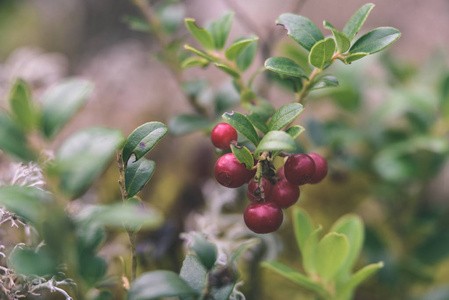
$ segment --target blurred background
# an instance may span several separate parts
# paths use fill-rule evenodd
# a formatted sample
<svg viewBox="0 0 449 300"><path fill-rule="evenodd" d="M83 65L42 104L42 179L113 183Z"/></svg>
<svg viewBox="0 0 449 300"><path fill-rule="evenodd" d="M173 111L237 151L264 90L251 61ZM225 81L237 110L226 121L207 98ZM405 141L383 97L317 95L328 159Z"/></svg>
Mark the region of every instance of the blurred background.
<svg viewBox="0 0 449 300"><path fill-rule="evenodd" d="M366 223L366 240L360 266L381 260L385 262L385 268L357 292L356 299L449 299L449 166L448 162L449 100L448 36L449 20L449 1L379 0L359 35L380 26L393 26L402 32L402 37L385 52L347 66L332 66L331 71L340 79L340 88L311 94L305 110L296 122L307 128L298 145L298 151L319 152L327 158L331 173L321 185L302 188L299 204L309 212L316 223L327 228L344 213L358 213ZM45 89L64 78L75 76L91 80L95 85L94 95L83 110L63 132L62 138L79 129L98 125L121 129L127 135L140 124L150 121L169 123L176 115L194 112L179 81L207 78L211 87L201 94L198 101L207 107L213 94L220 90L229 91L230 79L214 68L185 70L178 78L160 58L161 45L154 35L142 29L134 18L142 13L128 0L30 0L0 0L0 94L4 107L11 83L20 76L31 84L37 100ZM189 228L187 215L194 210L202 211L207 197L204 193L204 183L212 177L213 165L217 156L205 130L185 134L171 135L157 146L150 157L159 165L153 179L144 191L143 200L163 211L167 221L160 231L140 235L140 254L148 269L170 269L178 271L183 257L178 234ZM366 2L357 0L336 1L326 0L272 1L189 0L176 2L171 13L177 38L194 44L179 21L188 16L203 24L230 9L236 12L229 40L254 34L260 37L258 54L248 77L270 56L281 55L293 58L301 53L290 42L283 28L274 24L277 17L284 12L298 13L308 17L323 30L322 19L341 29L353 13ZM250 299L312 299L308 293L274 274L249 264L245 268L243 292ZM116 166L112 167L82 200L88 202L113 202L120 198ZM254 84L276 108L293 100L293 93L265 76L258 76ZM300 268L300 255L292 238L291 223L287 219L279 233L284 246L278 260ZM234 211L243 211L245 198L243 189L236 194L240 201ZM112 256L124 249L106 248L104 254ZM150 1L156 7L164 7L164 1ZM231 91L226 97L237 97Z"/></svg>

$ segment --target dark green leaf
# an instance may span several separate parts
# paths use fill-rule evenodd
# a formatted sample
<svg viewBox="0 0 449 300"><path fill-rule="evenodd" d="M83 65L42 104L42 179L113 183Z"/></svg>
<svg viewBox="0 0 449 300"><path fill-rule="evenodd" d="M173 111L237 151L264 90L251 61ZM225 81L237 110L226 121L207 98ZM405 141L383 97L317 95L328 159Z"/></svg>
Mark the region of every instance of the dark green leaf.
<svg viewBox="0 0 449 300"><path fill-rule="evenodd" d="M265 62L265 66L268 70L281 74L295 77L308 79L307 75L303 69L291 59L283 57L269 57Z"/></svg>
<svg viewBox="0 0 449 300"><path fill-rule="evenodd" d="M316 249L315 260L315 264L317 273L323 280L328 281L333 279L346 260L349 253L349 243L347 238L345 235L332 232L327 234L318 244Z"/></svg>
<svg viewBox="0 0 449 300"><path fill-rule="evenodd" d="M289 152L293 151L296 147L295 142L290 135L283 131L270 131L263 137L259 144L254 152L256 158L258 158L261 153L265 151L284 151Z"/></svg>
<svg viewBox="0 0 449 300"><path fill-rule="evenodd" d="M256 113L252 112L252 113L246 116L250 122L254 125L255 128L259 129L262 133L266 134L269 131L266 122L263 117L260 116Z"/></svg>
<svg viewBox="0 0 449 300"><path fill-rule="evenodd" d="M217 250L216 246L207 240L204 235L198 232L192 232L185 235L192 240L192 244L190 245L190 249L195 252L198 257L200 261L207 270L210 270L214 265L216 261L217 257Z"/></svg>
<svg viewBox="0 0 449 300"><path fill-rule="evenodd" d="M350 41L346 35L340 31L336 29L333 25L326 21L324 21L324 27L327 29L331 30L335 39L337 49L338 53L345 53L350 47Z"/></svg>
<svg viewBox="0 0 449 300"><path fill-rule="evenodd" d="M307 239L313 231L313 225L309 215L302 209L295 207L293 213L293 223L296 240L300 251L304 254L304 249L305 243Z"/></svg>
<svg viewBox="0 0 449 300"><path fill-rule="evenodd" d="M94 253L103 243L106 239L106 233L104 229L100 224L91 222L84 222L84 219L81 218L77 219L76 228L76 232L78 248L80 255L84 253Z"/></svg>
<svg viewBox="0 0 449 300"><path fill-rule="evenodd" d="M226 65L218 63L214 63L215 66L219 69L223 71L229 75L237 79L240 78L240 73L236 70Z"/></svg>
<svg viewBox="0 0 449 300"><path fill-rule="evenodd" d="M242 72L248 69L249 67L252 63L256 55L258 46L258 42L257 41L253 41L244 49L237 55L236 60L236 64L238 69Z"/></svg>
<svg viewBox="0 0 449 300"><path fill-rule="evenodd" d="M343 33L348 37L351 42L355 36L359 31L366 20L369 14L373 8L375 4L369 3L364 5L358 10L357 10L348 22L343 29Z"/></svg>
<svg viewBox="0 0 449 300"><path fill-rule="evenodd" d="M328 39L317 42L312 48L309 55L309 63L319 69L323 69L331 60L334 54L335 50L335 42L332 38L328 38Z"/></svg>
<svg viewBox="0 0 449 300"><path fill-rule="evenodd" d="M223 49L227 40L232 25L234 14L233 12L225 12L227 13L222 14L218 19L214 21L208 26L207 27L212 35L214 39L215 43L215 48L219 50Z"/></svg>
<svg viewBox="0 0 449 300"><path fill-rule="evenodd" d="M31 249L23 249L18 247L13 250L8 259L8 261L11 267L20 274L27 275L39 275L37 276L51 275L56 273L56 262L52 256L49 252L45 250L47 248L42 248L37 252Z"/></svg>
<svg viewBox="0 0 449 300"><path fill-rule="evenodd" d="M297 103L291 103L284 105L277 110L272 117L268 125L268 129L271 131L276 130L280 130L295 120L303 110L303 106L301 104Z"/></svg>
<svg viewBox="0 0 449 300"><path fill-rule="evenodd" d="M93 90L93 85L88 81L77 79L72 79L57 85L49 89L42 97L42 114L41 118L43 134L48 138L53 138L83 105Z"/></svg>
<svg viewBox="0 0 449 300"><path fill-rule="evenodd" d="M170 120L168 124L169 131L172 135L177 136L185 135L193 132L198 131L205 130L211 126L211 123L212 122L200 115L194 114L183 114L175 117Z"/></svg>
<svg viewBox="0 0 449 300"><path fill-rule="evenodd" d="M195 67L199 67L203 68L208 66L210 63L210 61L204 58L200 57L189 57L183 61L181 67L185 69L186 68Z"/></svg>
<svg viewBox="0 0 449 300"><path fill-rule="evenodd" d="M92 184L96 177L102 173L118 149L123 145L124 139L121 131L105 128L98 128L90 128L77 132L64 141L64 142L57 152L55 161L56 165L53 170L55 171L60 181L60 185L62 189L67 195L73 199L79 197Z"/></svg>
<svg viewBox="0 0 449 300"><path fill-rule="evenodd" d="M338 87L339 83L337 78L334 76L330 75L327 75L320 77L317 81L313 83L311 89L309 90L315 90L325 88L334 87Z"/></svg>
<svg viewBox="0 0 449 300"><path fill-rule="evenodd" d="M203 28L198 27L196 24L194 19L187 18L186 20L185 18L185 23L187 28L192 35L197 41L200 44L207 50L213 50L215 47L215 42L213 37L209 31Z"/></svg>
<svg viewBox="0 0 449 300"><path fill-rule="evenodd" d="M266 121L274 114L276 110L272 104L268 101L262 98L257 97L254 92L250 90L246 90L241 93L241 106L251 112L255 113L259 116Z"/></svg>
<svg viewBox="0 0 449 300"><path fill-rule="evenodd" d="M122 154L123 156L123 160L126 164L132 154L136 155L136 161L142 157L146 154L167 134L168 130L164 124L160 122L149 122L140 126L133 131L128 137L125 145L124 145Z"/></svg>
<svg viewBox="0 0 449 300"><path fill-rule="evenodd" d="M231 145L231 148L232 152L236 157L240 163L244 164L246 168L250 170L253 167L254 163L254 159L250 151L244 146L237 146Z"/></svg>
<svg viewBox="0 0 449 300"><path fill-rule="evenodd" d="M255 129L251 123L245 116L240 113L236 112L231 112L233 113L227 113L223 114L222 118L232 126L252 143L256 146L257 146L259 142L259 138Z"/></svg>
<svg viewBox="0 0 449 300"><path fill-rule="evenodd" d="M79 260L80 274L89 287L95 286L105 275L108 268L108 264L104 258L91 254L87 255L85 254L81 256L80 255Z"/></svg>
<svg viewBox="0 0 449 300"><path fill-rule="evenodd" d="M390 27L379 27L369 32L358 39L352 46L349 51L350 54L357 53L367 53L372 54L380 51L391 45L393 43L400 37L401 33L397 29Z"/></svg>
<svg viewBox="0 0 449 300"><path fill-rule="evenodd" d="M236 91L229 86L229 88L224 88L226 89L221 90L215 95L214 100L215 107L214 112L217 117L228 111L233 110L231 109L240 103L240 95L236 93Z"/></svg>
<svg viewBox="0 0 449 300"><path fill-rule="evenodd" d="M25 162L35 160L37 156L30 148L26 137L24 133L15 121L6 113L0 111L0 149L8 154L9 154L20 160Z"/></svg>
<svg viewBox="0 0 449 300"><path fill-rule="evenodd" d="M218 60L218 59L208 54L203 51L197 49L187 44L183 46L185 47L184 48L203 58L212 62L217 62Z"/></svg>
<svg viewBox="0 0 449 300"><path fill-rule="evenodd" d="M148 160L143 157L138 160L134 162L128 161L125 173L125 185L128 198L136 195L146 184L151 178L155 170L155 161Z"/></svg>
<svg viewBox="0 0 449 300"><path fill-rule="evenodd" d="M253 38L249 38L238 41L234 43L226 49L225 54L226 58L232 61L236 59L239 54L252 43L258 41L259 37L251 37Z"/></svg>
<svg viewBox="0 0 449 300"><path fill-rule="evenodd" d="M202 293L205 287L207 271L196 255L188 254L183 262L182 267L180 271L180 277L186 281L191 288L195 290L198 294Z"/></svg>
<svg viewBox="0 0 449 300"><path fill-rule="evenodd" d="M294 125L286 130L285 132L290 135L293 139L295 139L305 130L302 126L298 125Z"/></svg>
<svg viewBox="0 0 449 300"><path fill-rule="evenodd" d="M287 34L294 40L307 50L310 51L315 43L316 43L324 38L321 32L317 26L311 21L308 18L290 13L285 13L280 16L276 21L276 25L281 25L287 30Z"/></svg>
<svg viewBox="0 0 449 300"><path fill-rule="evenodd" d="M148 272L141 275L133 282L128 293L127 300L146 300L157 299L163 297L182 297L191 296L196 297L199 295L197 291L190 287L187 282L182 279L175 273L171 271L155 271L153 272Z"/></svg>
<svg viewBox="0 0 449 300"><path fill-rule="evenodd" d="M11 91L9 99L11 109L14 117L19 125L26 131L31 130L36 124L36 110L34 106L30 88L24 80L18 79L15 83Z"/></svg>

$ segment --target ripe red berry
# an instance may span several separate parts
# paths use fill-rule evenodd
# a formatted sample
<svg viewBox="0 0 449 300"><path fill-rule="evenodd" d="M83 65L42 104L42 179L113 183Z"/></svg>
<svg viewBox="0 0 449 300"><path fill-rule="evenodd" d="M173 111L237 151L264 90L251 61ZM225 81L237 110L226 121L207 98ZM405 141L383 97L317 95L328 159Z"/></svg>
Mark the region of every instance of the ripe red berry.
<svg viewBox="0 0 449 300"><path fill-rule="evenodd" d="M237 140L238 135L237 132L230 124L226 123L218 123L213 129L211 133L211 140L214 146L221 149L225 150L230 148L230 142L233 140Z"/></svg>
<svg viewBox="0 0 449 300"><path fill-rule="evenodd" d="M295 154L290 156L287 160L284 165L284 171L286 179L293 184L302 185L308 183L312 178L315 172L315 162L311 157L306 154Z"/></svg>
<svg viewBox="0 0 449 300"><path fill-rule="evenodd" d="M313 176L309 181L309 183L315 184L323 180L326 176L328 172L328 168L326 160L321 156L319 154L313 153L309 153L308 155L314 160L316 168Z"/></svg>
<svg viewBox="0 0 449 300"><path fill-rule="evenodd" d="M248 178L253 174L254 174L253 170L246 169L245 165L240 163L237 159L233 153L227 153L219 158L215 163L214 172L216 180L222 185L226 187L233 188L239 187L248 182Z"/></svg>
<svg viewBox="0 0 449 300"><path fill-rule="evenodd" d="M296 203L300 195L300 190L298 186L289 182L288 180L282 179L274 185L271 191L271 197L273 202L279 205L279 207L284 209L289 207Z"/></svg>
<svg viewBox="0 0 449 300"><path fill-rule="evenodd" d="M254 232L260 234L273 232L277 230L281 225L283 220L283 215L282 211L276 203L270 202L253 202L249 204L244 213L244 220L247 227Z"/></svg>
<svg viewBox="0 0 449 300"><path fill-rule="evenodd" d="M254 180L254 178L252 178L249 182L248 186L247 195L250 201L254 202L255 201L260 201L262 196L261 193L260 189L257 184ZM271 201L271 199L272 185L270 181L264 177L262 177L262 186L264 193L265 198L263 199L266 201Z"/></svg>

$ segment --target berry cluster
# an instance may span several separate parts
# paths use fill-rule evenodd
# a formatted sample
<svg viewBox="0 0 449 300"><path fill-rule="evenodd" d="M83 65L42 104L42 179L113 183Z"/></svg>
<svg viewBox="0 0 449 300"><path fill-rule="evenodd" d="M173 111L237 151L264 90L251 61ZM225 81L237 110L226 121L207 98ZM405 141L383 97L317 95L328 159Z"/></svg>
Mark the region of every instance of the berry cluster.
<svg viewBox="0 0 449 300"><path fill-rule="evenodd" d="M314 184L320 182L327 174L327 164L324 158L315 153L289 155L284 165L276 171L272 163L268 160L257 161L255 165L260 164L260 173L256 175L256 167L250 170L246 168L244 164L240 163L233 153L227 153L217 160L214 170L216 180L225 187L236 188L248 183L247 196L251 202L247 207L244 213L244 221L249 229L257 233L268 233L276 231L281 225L283 220L283 214L282 209L286 209L296 203L300 194L299 186L309 183ZM212 130L211 137L212 142L216 147L224 150L229 149L231 143L236 143L237 137L237 132L232 126L226 123L220 123Z"/></svg>

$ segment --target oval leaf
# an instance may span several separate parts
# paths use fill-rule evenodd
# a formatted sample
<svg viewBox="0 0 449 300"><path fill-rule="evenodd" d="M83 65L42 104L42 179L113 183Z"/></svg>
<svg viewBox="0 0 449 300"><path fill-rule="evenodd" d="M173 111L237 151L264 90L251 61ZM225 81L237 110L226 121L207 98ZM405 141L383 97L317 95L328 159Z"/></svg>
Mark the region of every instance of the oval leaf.
<svg viewBox="0 0 449 300"><path fill-rule="evenodd" d="M254 159L249 149L244 146L240 146L236 147L235 145L231 145L231 148L232 152L236 157L240 163L244 164L246 168L250 170L254 165Z"/></svg>
<svg viewBox="0 0 449 300"><path fill-rule="evenodd" d="M345 59L345 63L349 64L366 56L370 54L368 53L355 53L348 55Z"/></svg>
<svg viewBox="0 0 449 300"><path fill-rule="evenodd" d="M252 143L256 146L259 144L259 138L255 129L251 123L243 114L237 112L233 112L231 113L226 113L222 115L223 119L236 129L239 132L244 136Z"/></svg>
<svg viewBox="0 0 449 300"><path fill-rule="evenodd" d="M219 50L223 49L224 46L228 37L232 25L234 14L234 12L226 12L208 26L207 27L212 35L214 39L215 43L215 48Z"/></svg>
<svg viewBox="0 0 449 300"><path fill-rule="evenodd" d="M207 240L203 234L199 232L191 232L183 236L192 241L191 242L190 249L195 252L198 257L200 261L207 270L210 270L214 265L216 261L217 257L217 249L215 245Z"/></svg>
<svg viewBox="0 0 449 300"><path fill-rule="evenodd" d="M269 130L271 131L276 130L280 130L295 120L303 110L303 106L301 104L297 103L292 103L284 105L277 110L272 117L269 124L268 125Z"/></svg>
<svg viewBox="0 0 449 300"><path fill-rule="evenodd" d="M340 31L336 29L335 29L333 25L326 21L324 21L323 24L325 28L331 30L335 39L337 50L340 53L345 53L350 47L350 41L346 35Z"/></svg>
<svg viewBox="0 0 449 300"><path fill-rule="evenodd" d="M339 83L337 78L334 76L329 75L325 75L320 78L315 82L313 83L311 89L309 90L315 90L325 88L334 87L338 87Z"/></svg>
<svg viewBox="0 0 449 300"><path fill-rule="evenodd" d="M129 162L126 168L125 175L125 184L127 195L128 197L132 197L138 193L145 185L151 178L154 172L155 168L155 162L144 158L142 158L134 162L127 161Z"/></svg>
<svg viewBox="0 0 449 300"><path fill-rule="evenodd" d="M283 131L270 131L263 137L259 144L254 152L256 157L259 157L260 154L265 151L284 151L288 152L293 151L296 147L295 141L292 138L292 137Z"/></svg>
<svg viewBox="0 0 449 300"><path fill-rule="evenodd" d="M167 127L161 122L149 122L142 125L137 128L129 135L125 145L124 144L122 155L126 165L132 153L136 156L136 160L138 160L151 150L167 133L168 131Z"/></svg>
<svg viewBox="0 0 449 300"><path fill-rule="evenodd" d="M199 67L203 68L208 66L210 62L209 60L201 57L189 57L183 61L181 67L185 69L187 68L194 67Z"/></svg>
<svg viewBox="0 0 449 300"><path fill-rule="evenodd" d="M315 260L316 250L319 238L319 235L323 227L319 226L313 230L306 239L303 248L302 256L304 269L309 275L316 275L316 271Z"/></svg>
<svg viewBox="0 0 449 300"><path fill-rule="evenodd" d="M192 288L182 279L175 273L171 271L155 271L153 272L148 272L141 275L133 282L128 293L127 300L146 300L157 299L163 297L185 297L189 296L196 297L200 294Z"/></svg>
<svg viewBox="0 0 449 300"><path fill-rule="evenodd" d="M53 87L44 94L42 98L42 110L41 115L42 131L46 138L50 138L54 137L72 117L81 107L86 101L93 91L93 85L88 81L76 79L73 79L57 85Z"/></svg>
<svg viewBox="0 0 449 300"><path fill-rule="evenodd" d="M327 281L332 280L347 258L349 251L349 245L348 240L345 235L341 234L333 233L328 233L318 244L316 249L315 260L315 265L317 273L323 280Z"/></svg>
<svg viewBox="0 0 449 300"><path fill-rule="evenodd" d="M283 57L270 57L272 58L268 58L265 62L265 67L269 70L276 73L295 77L308 79L307 75L303 69L291 59Z"/></svg>
<svg viewBox="0 0 449 300"><path fill-rule="evenodd" d="M400 37L401 33L397 29L390 27L379 27L367 33L358 39L352 46L349 51L349 53L358 53L360 52L372 54L380 51L391 45L393 43Z"/></svg>
<svg viewBox="0 0 449 300"><path fill-rule="evenodd" d="M257 41L253 41L244 49L237 55L236 60L236 64L238 69L242 72L248 69L249 67L252 63L256 55L258 46L258 42Z"/></svg>
<svg viewBox="0 0 449 300"><path fill-rule="evenodd" d="M348 37L351 42L355 36L359 31L366 20L369 14L374 7L374 4L370 3L367 3L355 12L343 29L343 33Z"/></svg>
<svg viewBox="0 0 449 300"><path fill-rule="evenodd" d="M26 82L20 79L18 79L15 83L11 91L9 99L12 112L17 122L24 130L28 131L34 127L36 123L36 111L33 102L30 89Z"/></svg>
<svg viewBox="0 0 449 300"><path fill-rule="evenodd" d="M286 130L286 133L290 135L293 139L296 139L301 133L305 131L304 127L298 125L294 125Z"/></svg>
<svg viewBox="0 0 449 300"><path fill-rule="evenodd" d="M252 43L258 41L259 37L254 37L246 39L240 40L234 43L226 49L225 54L226 58L232 61L234 61L241 52Z"/></svg>
<svg viewBox="0 0 449 300"><path fill-rule="evenodd" d="M196 255L188 254L184 260L180 272L180 277L186 281L189 285L192 288L198 292L198 294L202 293L205 287L207 271Z"/></svg>
<svg viewBox="0 0 449 300"><path fill-rule="evenodd" d="M0 111L0 149L5 152L9 154L22 161L29 162L27 161L35 160L37 156L30 148L26 137L24 133L18 125L9 115L5 113Z"/></svg>
<svg viewBox="0 0 449 300"><path fill-rule="evenodd" d="M236 70L226 65L217 63L214 63L215 66L219 69L223 71L229 75L237 79L240 78L240 73Z"/></svg>
<svg viewBox="0 0 449 300"><path fill-rule="evenodd" d="M265 134L269 131L266 122L263 117L262 117L256 113L252 112L252 113L246 116L250 122L254 125L254 127L261 131L261 132Z"/></svg>
<svg viewBox="0 0 449 300"><path fill-rule="evenodd" d="M300 251L303 256L305 243L307 239L313 231L313 225L310 217L307 212L297 207L295 207L293 211L293 223L296 240Z"/></svg>
<svg viewBox="0 0 449 300"><path fill-rule="evenodd" d="M198 27L196 24L194 19L189 18L184 20L187 28L192 35L197 41L200 44L207 50L213 50L215 46L215 42L213 37L209 31L203 28Z"/></svg>
<svg viewBox="0 0 449 300"><path fill-rule="evenodd" d="M309 54L309 60L310 64L319 69L323 69L331 60L335 51L335 42L333 39L329 38L328 39L320 41L314 45Z"/></svg>
<svg viewBox="0 0 449 300"><path fill-rule="evenodd" d="M211 122L203 116L195 114L182 114L173 118L168 122L168 126L170 134L177 136L188 134L193 132L207 129L211 126Z"/></svg>
<svg viewBox="0 0 449 300"><path fill-rule="evenodd" d="M321 32L317 26L311 21L307 18L302 16L290 13L285 13L280 16L276 21L276 25L281 25L287 30L287 34L294 40L308 51L312 49L313 45L324 38Z"/></svg>
<svg viewBox="0 0 449 300"><path fill-rule="evenodd" d="M8 257L8 264L17 272L21 274L28 275L35 275L42 276L56 273L56 262L54 258L50 252L45 250L47 248L42 248L37 252L33 249L23 249L17 246Z"/></svg>

